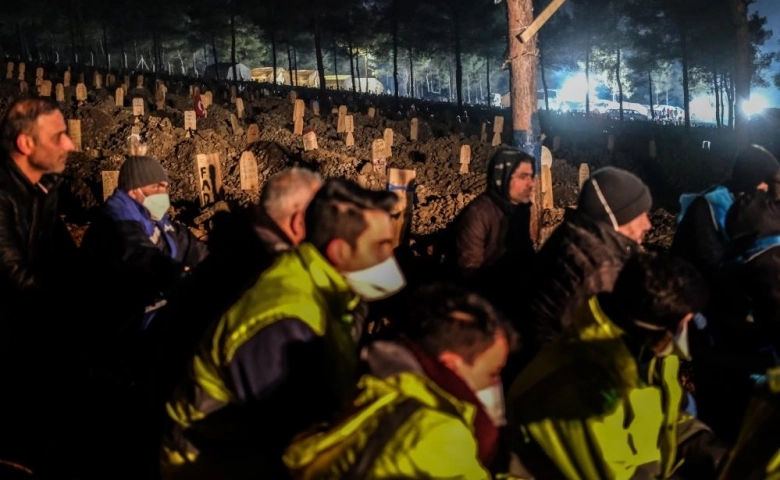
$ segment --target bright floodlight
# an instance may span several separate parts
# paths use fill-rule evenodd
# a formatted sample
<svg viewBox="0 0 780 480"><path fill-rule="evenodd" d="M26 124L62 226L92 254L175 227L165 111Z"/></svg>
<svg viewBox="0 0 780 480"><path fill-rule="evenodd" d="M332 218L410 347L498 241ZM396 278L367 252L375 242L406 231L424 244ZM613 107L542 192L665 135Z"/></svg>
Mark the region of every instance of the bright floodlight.
<svg viewBox="0 0 780 480"><path fill-rule="evenodd" d="M564 81L558 94L559 100L573 101L578 102L584 102L588 89L588 80L584 72L579 72L570 76ZM591 97L595 99L595 88L591 88ZM597 82L590 82L595 84Z"/></svg>
<svg viewBox="0 0 780 480"><path fill-rule="evenodd" d="M748 116L758 115L764 111L768 106L768 101L763 96L757 95L751 95L750 99L744 102L742 105L743 112Z"/></svg>

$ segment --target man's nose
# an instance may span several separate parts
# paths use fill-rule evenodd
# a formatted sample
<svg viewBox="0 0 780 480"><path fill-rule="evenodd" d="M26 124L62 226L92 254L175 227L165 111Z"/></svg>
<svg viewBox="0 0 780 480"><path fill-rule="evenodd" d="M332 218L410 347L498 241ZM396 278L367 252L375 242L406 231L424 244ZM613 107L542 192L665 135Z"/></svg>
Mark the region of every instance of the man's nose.
<svg viewBox="0 0 780 480"><path fill-rule="evenodd" d="M67 135L63 135L62 147L65 151L69 152L75 150L75 146L73 142L70 137L66 134Z"/></svg>

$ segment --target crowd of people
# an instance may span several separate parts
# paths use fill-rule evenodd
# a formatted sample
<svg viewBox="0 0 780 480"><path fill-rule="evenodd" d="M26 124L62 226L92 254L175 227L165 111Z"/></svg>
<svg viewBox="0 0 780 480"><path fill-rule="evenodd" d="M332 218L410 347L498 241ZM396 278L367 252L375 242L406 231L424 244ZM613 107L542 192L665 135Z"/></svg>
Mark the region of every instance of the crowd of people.
<svg viewBox="0 0 780 480"><path fill-rule="evenodd" d="M704 479L776 478L780 473L780 247L780 164L770 152L752 144L738 155L730 178L704 192L684 195L672 251L648 251L642 244L651 227L652 190L626 169L599 168L583 183L577 204L537 252L529 234L537 160L516 148L498 147L489 160L487 188L451 224L441 257L431 260L398 241L394 220L398 198L395 192L366 190L348 179L322 177L309 167L293 167L267 180L257 205L215 215L207 242L170 217L169 177L157 159L130 155L121 166L117 188L95 215L77 247L58 212L57 193L69 152L74 148L57 104L37 98L22 98L9 105L0 124L0 285L0 366L5 382L0 401L0 467L19 478L280 479ZM87 398L109 379L135 402L90 412ZM111 437L76 440L85 426L129 417L145 419L132 433L108 426Z"/></svg>

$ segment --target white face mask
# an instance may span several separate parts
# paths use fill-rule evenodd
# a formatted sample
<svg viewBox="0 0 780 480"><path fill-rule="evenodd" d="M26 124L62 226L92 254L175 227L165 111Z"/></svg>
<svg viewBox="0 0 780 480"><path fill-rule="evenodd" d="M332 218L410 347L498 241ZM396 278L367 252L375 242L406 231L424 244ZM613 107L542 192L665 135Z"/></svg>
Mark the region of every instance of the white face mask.
<svg viewBox="0 0 780 480"><path fill-rule="evenodd" d="M664 349L664 350L656 355L660 357L664 357L673 354L684 360L691 360L688 336L688 322L685 322L682 328L675 334L673 338Z"/></svg>
<svg viewBox="0 0 780 480"><path fill-rule="evenodd" d="M157 221L161 220L168 211L170 204L169 194L165 193L160 193L146 196L143 202L143 206L148 210L153 220Z"/></svg>
<svg viewBox="0 0 780 480"><path fill-rule="evenodd" d="M353 291L365 300L370 301L379 300L390 296L398 292L406 285L406 281L394 256L391 255L388 259L383 262L368 268L362 270L350 272L341 272Z"/></svg>
<svg viewBox="0 0 780 480"><path fill-rule="evenodd" d="M506 425L504 393L501 382L498 382L491 386L476 392L476 395L482 404L486 412L495 426L500 427Z"/></svg>

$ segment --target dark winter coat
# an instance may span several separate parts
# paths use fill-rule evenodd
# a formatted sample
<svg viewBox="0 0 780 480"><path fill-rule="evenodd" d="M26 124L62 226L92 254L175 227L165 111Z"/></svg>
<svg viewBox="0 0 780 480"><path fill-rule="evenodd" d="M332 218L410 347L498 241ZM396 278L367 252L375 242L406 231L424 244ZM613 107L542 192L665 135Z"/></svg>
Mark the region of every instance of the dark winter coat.
<svg viewBox="0 0 780 480"><path fill-rule="evenodd" d="M526 347L531 350L553 339L563 329L570 325L575 314L593 295L611 291L624 262L639 249L639 245L616 231L607 223L594 222L581 215L575 210L568 210L564 221L553 233L537 254L535 265L535 276L532 283L527 315L521 318L521 331L525 331L527 340Z"/></svg>
<svg viewBox="0 0 780 480"><path fill-rule="evenodd" d="M144 207L121 190L117 189L88 228L82 241L81 248L85 253L96 284L95 288L103 295L98 297L106 308L104 322L110 325L110 330L133 331L145 326L146 314L155 311L170 291L181 279L186 269L194 267L206 257L207 249L204 243L194 237L184 225L171 221L167 214L159 221L153 221Z"/></svg>
<svg viewBox="0 0 780 480"><path fill-rule="evenodd" d="M46 176L37 184L32 184L22 173L8 155L3 155L0 159L0 296L3 300L0 304L0 350L5 351L9 348L18 347L20 339L39 338L52 318L48 317L52 312L62 310L62 305L56 305L67 285L63 285L65 263L74 259L76 247L57 211L59 178Z"/></svg>
<svg viewBox="0 0 780 480"><path fill-rule="evenodd" d="M759 191L750 194L746 194L737 199L728 214L726 224L732 247L727 255L724 267L729 273L730 285L737 304L742 300L760 330L757 340L765 345L772 344L780 348L780 201L773 200L768 194Z"/></svg>

